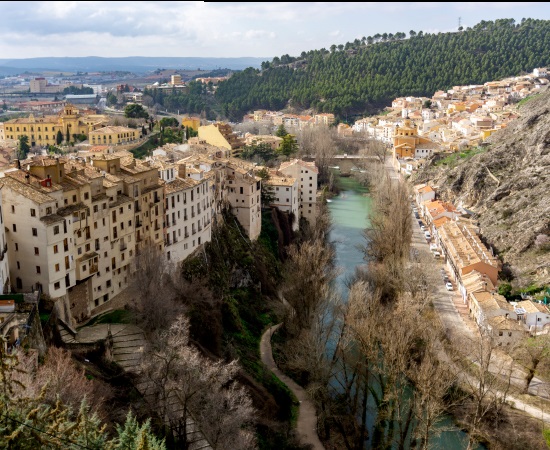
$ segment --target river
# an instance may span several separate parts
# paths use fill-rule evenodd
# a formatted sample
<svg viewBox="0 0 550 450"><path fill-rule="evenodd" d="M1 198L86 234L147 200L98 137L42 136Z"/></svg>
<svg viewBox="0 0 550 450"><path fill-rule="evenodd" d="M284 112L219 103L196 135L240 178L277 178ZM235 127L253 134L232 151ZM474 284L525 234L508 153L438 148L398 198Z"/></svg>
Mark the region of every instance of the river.
<svg viewBox="0 0 550 450"><path fill-rule="evenodd" d="M333 226L330 235L330 240L334 243L336 252L336 264L341 270L337 282L342 292L345 292L345 281L355 273L355 268L364 264L363 255L361 248L365 243L362 231L367 227L371 203L367 190L352 178L345 178L341 177L338 182L342 190L338 196L331 199L328 205L331 215ZM448 450L461 450L467 448L467 434L455 426L451 416L447 416L441 423L441 434L432 441L432 448L438 448Z"/></svg>

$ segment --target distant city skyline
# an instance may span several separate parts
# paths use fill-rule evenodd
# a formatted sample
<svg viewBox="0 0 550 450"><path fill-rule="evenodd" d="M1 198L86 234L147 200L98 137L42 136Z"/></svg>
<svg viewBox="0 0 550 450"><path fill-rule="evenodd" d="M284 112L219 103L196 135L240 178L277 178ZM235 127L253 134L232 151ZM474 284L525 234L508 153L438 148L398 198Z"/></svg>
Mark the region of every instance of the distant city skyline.
<svg viewBox="0 0 550 450"><path fill-rule="evenodd" d="M1 1L0 6L0 57L17 59L38 57L91 56L117 57L134 56L224 57L264 57L268 59L285 54L298 55L303 51L326 48L377 34L416 31L432 33L456 31L460 23L465 28L484 20L512 18L519 22L523 18L550 19L550 4L545 2L512 2L508 3L476 2L401 2L387 3L367 2L265 3L151 2L53 1L21 2Z"/></svg>

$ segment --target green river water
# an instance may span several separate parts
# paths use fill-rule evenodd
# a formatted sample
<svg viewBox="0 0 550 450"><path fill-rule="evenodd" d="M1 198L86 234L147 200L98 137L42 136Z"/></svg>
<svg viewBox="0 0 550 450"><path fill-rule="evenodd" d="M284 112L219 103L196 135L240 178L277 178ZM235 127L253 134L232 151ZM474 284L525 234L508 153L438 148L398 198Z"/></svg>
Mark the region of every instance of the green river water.
<svg viewBox="0 0 550 450"><path fill-rule="evenodd" d="M331 215L333 226L330 235L330 240L334 243L336 251L336 264L341 270L337 282L341 290L345 290L345 280L355 272L355 268L364 264L361 246L365 245L365 240L362 234L368 223L368 217L372 201L368 195L368 191L352 178L339 178L341 190L339 195L331 199L328 205ZM453 424L452 416L444 419L440 425L442 430L441 434L433 440L431 447L446 450L461 450L467 448L467 435Z"/></svg>

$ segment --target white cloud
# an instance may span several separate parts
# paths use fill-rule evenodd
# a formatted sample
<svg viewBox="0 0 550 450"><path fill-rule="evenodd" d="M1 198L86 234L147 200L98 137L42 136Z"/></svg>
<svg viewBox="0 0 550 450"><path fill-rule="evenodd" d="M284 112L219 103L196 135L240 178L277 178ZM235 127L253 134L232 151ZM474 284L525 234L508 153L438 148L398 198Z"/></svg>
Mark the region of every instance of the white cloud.
<svg viewBox="0 0 550 450"><path fill-rule="evenodd" d="M316 49L379 33L407 32L411 29L433 32L456 29L458 16L462 17L462 24L474 24L483 19L492 20L500 14L520 20L524 17L544 18L550 15L550 3L481 3L401 2L386 3L372 2L273 2L269 3L152 1L128 2L121 1L19 2L0 2L1 23L0 34L1 58L19 58L49 55L62 56L83 56L87 55L116 56L140 55L147 56L259 56L289 54L295 55L305 50Z"/></svg>

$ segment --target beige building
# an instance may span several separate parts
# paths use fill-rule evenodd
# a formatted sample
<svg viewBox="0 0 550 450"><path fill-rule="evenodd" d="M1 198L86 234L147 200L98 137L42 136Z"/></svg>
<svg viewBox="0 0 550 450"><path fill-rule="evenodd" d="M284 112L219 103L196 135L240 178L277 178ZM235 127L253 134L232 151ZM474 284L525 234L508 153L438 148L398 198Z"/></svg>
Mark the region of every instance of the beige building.
<svg viewBox="0 0 550 450"><path fill-rule="evenodd" d="M141 137L140 130L121 126L107 126L94 130L89 133L89 142L93 145L114 145L125 144L137 141Z"/></svg>
<svg viewBox="0 0 550 450"><path fill-rule="evenodd" d="M453 277L460 286L462 285L462 276L474 271L487 276L493 285L497 284L499 268L498 260L485 246L481 241L474 227L464 221L456 221L452 220L445 223L438 228L439 243L443 251L444 257Z"/></svg>
<svg viewBox="0 0 550 450"><path fill-rule="evenodd" d="M231 210L251 240L255 240L259 237L261 230L261 179L255 175L250 165L245 163L240 160L232 159L225 164L225 177L227 181L227 200L231 206Z"/></svg>
<svg viewBox="0 0 550 450"><path fill-rule="evenodd" d="M300 209L300 193L298 180L294 178L281 174L276 171L272 171L268 180L263 182L269 187L274 198L274 200L271 205L288 214L291 221L293 230L295 231L299 230Z"/></svg>
<svg viewBox="0 0 550 450"><path fill-rule="evenodd" d="M6 294L11 292L8 251L8 247L5 229L4 218L5 211L2 206L3 205L2 198L2 192L0 187L0 294Z"/></svg>
<svg viewBox="0 0 550 450"><path fill-rule="evenodd" d="M297 158L287 162L283 162L278 170L285 175L296 179L299 184L300 206L300 212L299 217L303 217L308 220L311 224L315 224L317 213L317 184L318 170L314 162L306 162Z"/></svg>
<svg viewBox="0 0 550 450"><path fill-rule="evenodd" d="M140 161L136 162L129 153L96 156L87 161L74 159L38 157L22 162L23 170L8 171L0 181L9 214L6 220L8 248L11 255L10 272L11 283L17 292L41 288L44 293L65 303L77 321L82 320L93 314L93 310L122 292L130 283L131 265L138 251L148 244L156 246L162 251L164 246L164 182L159 179L157 170Z"/></svg>
<svg viewBox="0 0 550 450"><path fill-rule="evenodd" d="M150 164L159 170L159 176L165 183L166 200L165 204L164 235L164 246L167 260L177 262L182 261L194 252L202 245L211 240L211 199L210 180L207 176L197 180L186 176L186 163L172 164L157 161Z"/></svg>

